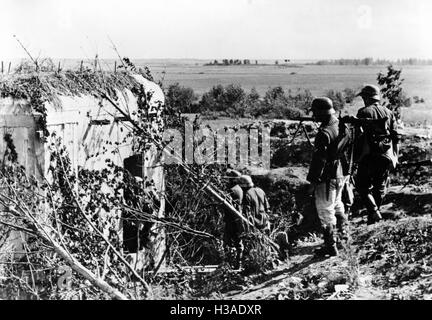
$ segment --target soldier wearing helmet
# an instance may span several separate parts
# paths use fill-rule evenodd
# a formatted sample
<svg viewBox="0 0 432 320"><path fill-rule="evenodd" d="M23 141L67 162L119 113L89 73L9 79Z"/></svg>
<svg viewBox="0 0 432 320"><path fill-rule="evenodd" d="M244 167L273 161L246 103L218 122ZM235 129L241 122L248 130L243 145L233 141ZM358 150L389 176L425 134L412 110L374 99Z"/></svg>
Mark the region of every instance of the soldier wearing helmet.
<svg viewBox="0 0 432 320"><path fill-rule="evenodd" d="M370 125L359 128L356 148L358 168L357 172L356 187L368 211L368 224L372 224L381 220L380 208L384 195L390 169L395 167L397 162L399 134L397 132L396 119L392 112L387 108L380 105L380 90L377 86L371 85L365 85L357 95L363 99L364 105L358 112L357 118L380 119L387 118L387 121L380 127Z"/></svg>
<svg viewBox="0 0 432 320"><path fill-rule="evenodd" d="M229 256L228 261L232 261L232 255L235 251L234 268L238 269L240 266L244 248L241 236L244 231L243 223L239 217L234 214L229 210L225 209L224 216L224 239L225 253ZM229 194L233 202L234 207L242 214L243 189L239 185L239 178L241 177L241 173L236 170L228 170L226 173L226 177L228 181Z"/></svg>
<svg viewBox="0 0 432 320"><path fill-rule="evenodd" d="M346 221L344 206L342 200L342 190L348 178L348 166L341 161L337 156L338 139L339 131L339 122L335 115L335 111L331 99L324 97L320 97L313 100L311 110L316 121L321 123L321 125L315 139L314 150L307 179L310 183L308 192L314 195L316 209L322 226L324 238L324 245L315 253L319 256L338 256L336 230L337 216L341 217Z"/></svg>
<svg viewBox="0 0 432 320"><path fill-rule="evenodd" d="M247 175L242 175L240 178L239 184L243 190L244 196L242 206L244 215L248 218L251 223L257 228L268 234L270 230L269 218L270 210L269 202L265 193L261 188L254 186L253 182L251 177Z"/></svg>

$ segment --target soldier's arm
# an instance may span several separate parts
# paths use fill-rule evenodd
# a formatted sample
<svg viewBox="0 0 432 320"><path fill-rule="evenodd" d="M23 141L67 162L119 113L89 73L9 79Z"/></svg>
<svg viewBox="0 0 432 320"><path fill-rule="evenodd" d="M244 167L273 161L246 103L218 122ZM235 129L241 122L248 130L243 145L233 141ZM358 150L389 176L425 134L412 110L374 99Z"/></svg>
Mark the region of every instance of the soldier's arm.
<svg viewBox="0 0 432 320"><path fill-rule="evenodd" d="M235 208L240 211L241 205L241 198L240 194L231 189L229 193L231 197Z"/></svg>
<svg viewBox="0 0 432 320"><path fill-rule="evenodd" d="M355 128L355 133L356 137L360 137L364 132L364 130L361 125L356 125ZM369 117L367 113L365 113L363 109L359 109L357 114L356 117L360 119L368 118Z"/></svg>
<svg viewBox="0 0 432 320"><path fill-rule="evenodd" d="M319 132L315 139L315 144L311 162L307 179L311 183L317 183L321 182L321 177L325 166L327 161L327 149L330 143L329 138L325 133Z"/></svg>
<svg viewBox="0 0 432 320"><path fill-rule="evenodd" d="M368 112L367 112L362 108L363 109L359 109L356 117L359 118L371 118L371 117Z"/></svg>

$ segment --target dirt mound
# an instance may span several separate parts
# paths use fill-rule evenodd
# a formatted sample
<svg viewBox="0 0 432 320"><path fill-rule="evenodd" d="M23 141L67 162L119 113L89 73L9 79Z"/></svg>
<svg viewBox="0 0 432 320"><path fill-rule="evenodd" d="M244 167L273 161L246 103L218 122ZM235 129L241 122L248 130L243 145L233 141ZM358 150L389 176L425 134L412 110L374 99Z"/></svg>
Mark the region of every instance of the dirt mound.
<svg viewBox="0 0 432 320"><path fill-rule="evenodd" d="M403 136L401 143L402 147L401 146L399 161L400 163L407 162L411 163L432 158L432 140L414 135L412 136ZM393 185L398 184L402 185L408 182L409 179L413 177L411 180L411 184L418 186L430 183L432 180L432 168L427 166L420 167L417 171L415 167L398 166L395 172L392 174L390 183Z"/></svg>
<svg viewBox="0 0 432 320"><path fill-rule="evenodd" d="M402 190L400 186L390 188L386 196L385 201L388 203L392 204L391 211L400 211L407 215L412 216L421 215L432 214L432 190L426 187L417 187L413 186L407 187Z"/></svg>
<svg viewBox="0 0 432 320"><path fill-rule="evenodd" d="M299 140L292 144L290 139L285 139L271 138L271 166L274 168L292 166L308 166L311 160L313 148L307 140Z"/></svg>
<svg viewBox="0 0 432 320"><path fill-rule="evenodd" d="M249 172L253 178L255 184L265 190L272 210L272 214L270 221L274 227L274 232L287 232L291 242L300 237L314 231L319 230L319 222L312 201L311 196L307 194L306 187L308 184L306 177L308 169L302 166L291 166L293 167L280 168L268 170L262 170L250 168Z"/></svg>
<svg viewBox="0 0 432 320"><path fill-rule="evenodd" d="M372 285L387 291L391 298L430 298L432 291L430 287L431 282L430 275L432 272L432 220L425 218L410 218L401 220L397 222L390 222L379 224L368 230L360 234L356 238L356 243L358 247L359 263L370 271L373 277ZM427 288L426 283L430 284Z"/></svg>

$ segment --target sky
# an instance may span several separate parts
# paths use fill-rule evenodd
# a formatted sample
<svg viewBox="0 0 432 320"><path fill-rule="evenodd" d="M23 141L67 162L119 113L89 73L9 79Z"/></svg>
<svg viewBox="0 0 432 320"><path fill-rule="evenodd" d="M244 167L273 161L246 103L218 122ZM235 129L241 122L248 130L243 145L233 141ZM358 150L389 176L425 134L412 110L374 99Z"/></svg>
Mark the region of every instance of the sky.
<svg viewBox="0 0 432 320"><path fill-rule="evenodd" d="M432 58L432 43L430 34L432 29L432 1L428 0L120 0L0 0L0 60L23 58L26 54L16 39L20 40L33 56L57 58L90 58L98 54L100 58L113 58L117 56L109 39L113 41L121 55L137 59L177 58L218 59L224 58L243 59L326 59L371 57L392 59L413 57L420 58Z"/></svg>

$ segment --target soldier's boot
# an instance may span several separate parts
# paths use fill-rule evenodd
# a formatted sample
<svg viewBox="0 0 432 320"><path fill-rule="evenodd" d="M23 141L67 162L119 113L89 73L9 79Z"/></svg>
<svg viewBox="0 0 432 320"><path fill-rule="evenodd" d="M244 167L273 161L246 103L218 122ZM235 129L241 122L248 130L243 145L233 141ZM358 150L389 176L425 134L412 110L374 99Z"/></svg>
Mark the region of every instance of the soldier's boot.
<svg viewBox="0 0 432 320"><path fill-rule="evenodd" d="M315 251L315 255L318 257L334 256L338 256L338 251L337 247L336 242L335 226L331 225L323 227L324 244L322 247Z"/></svg>
<svg viewBox="0 0 432 320"><path fill-rule="evenodd" d="M328 250L328 254L331 256L337 256L338 254L337 244L336 243L337 239L336 230L336 226L332 225L328 228L328 237L326 247L327 245Z"/></svg>
<svg viewBox="0 0 432 320"><path fill-rule="evenodd" d="M380 213L376 202L374 197L369 193L364 193L363 196L366 206L368 212L368 216L367 223L369 225L373 224L382 220L382 217Z"/></svg>
<svg viewBox="0 0 432 320"><path fill-rule="evenodd" d="M373 212L369 212L368 215L367 225L371 225L382 220L382 217L379 211L380 210L374 210Z"/></svg>
<svg viewBox="0 0 432 320"><path fill-rule="evenodd" d="M284 260L285 260L289 257L289 253L290 245L288 240L288 236L286 232L280 232L276 235L275 240L276 244L278 244L279 248L279 259L283 261Z"/></svg>
<svg viewBox="0 0 432 320"><path fill-rule="evenodd" d="M380 210L380 208L382 204L385 193L385 188L384 186L380 188L375 188L375 186L372 190L372 195L374 199L378 210Z"/></svg>
<svg viewBox="0 0 432 320"><path fill-rule="evenodd" d="M337 220L337 226L336 224L337 230L337 238L336 236L337 245L338 249L342 249L346 243L349 239L348 220L348 218L346 214L342 215L340 215L336 216Z"/></svg>

